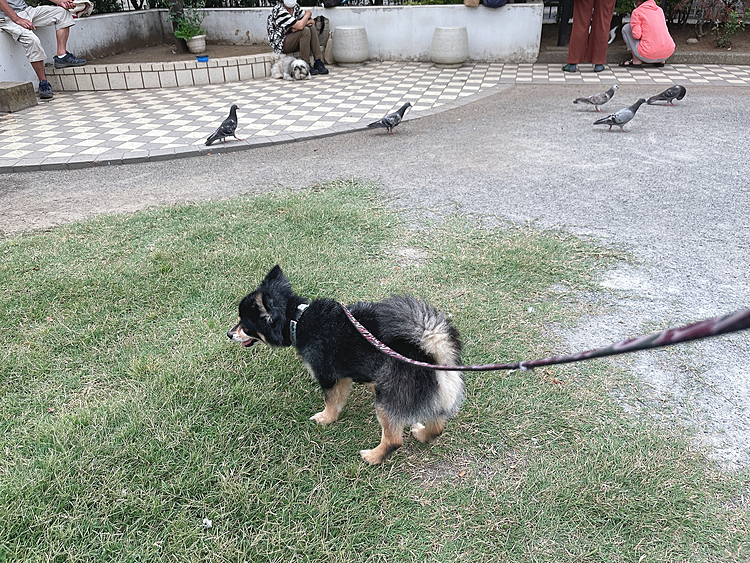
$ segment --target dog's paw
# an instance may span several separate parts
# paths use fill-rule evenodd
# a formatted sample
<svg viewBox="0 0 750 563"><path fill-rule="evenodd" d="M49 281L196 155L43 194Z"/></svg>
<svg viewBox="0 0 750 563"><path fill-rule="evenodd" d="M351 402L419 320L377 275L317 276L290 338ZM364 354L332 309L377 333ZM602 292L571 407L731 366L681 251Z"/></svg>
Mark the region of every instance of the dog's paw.
<svg viewBox="0 0 750 563"><path fill-rule="evenodd" d="M411 428L411 433L419 442L426 443L428 442L428 438L426 434L426 430L424 425L420 423L415 423Z"/></svg>
<svg viewBox="0 0 750 563"><path fill-rule="evenodd" d="M360 455L364 461L371 465L376 465L380 464L384 461L384 457L378 453L373 448L368 450L360 450Z"/></svg>
<svg viewBox="0 0 750 563"><path fill-rule="evenodd" d="M327 425L333 423L336 419L332 417L324 410L310 417L310 419L322 425Z"/></svg>

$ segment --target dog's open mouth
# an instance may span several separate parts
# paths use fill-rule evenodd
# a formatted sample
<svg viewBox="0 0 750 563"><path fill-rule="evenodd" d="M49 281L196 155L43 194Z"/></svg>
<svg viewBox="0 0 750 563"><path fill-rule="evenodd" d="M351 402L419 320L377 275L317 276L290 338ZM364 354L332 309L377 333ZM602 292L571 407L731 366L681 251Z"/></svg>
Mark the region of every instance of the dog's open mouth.
<svg viewBox="0 0 750 563"><path fill-rule="evenodd" d="M258 343L260 339L256 339L251 337L246 340L242 341L241 344L244 347L251 347Z"/></svg>

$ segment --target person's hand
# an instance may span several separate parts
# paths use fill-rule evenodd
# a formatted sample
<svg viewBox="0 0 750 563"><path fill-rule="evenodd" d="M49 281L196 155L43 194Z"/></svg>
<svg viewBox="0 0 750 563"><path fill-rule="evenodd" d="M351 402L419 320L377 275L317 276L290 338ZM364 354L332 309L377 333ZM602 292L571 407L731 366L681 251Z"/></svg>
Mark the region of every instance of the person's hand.
<svg viewBox="0 0 750 563"><path fill-rule="evenodd" d="M31 30L35 30L35 27L31 21L23 18L18 17L14 22L15 23L20 26L26 29Z"/></svg>
<svg viewBox="0 0 750 563"><path fill-rule="evenodd" d="M307 22L306 27L312 27L314 26L314 22L315 21L311 20Z"/></svg>
<svg viewBox="0 0 750 563"><path fill-rule="evenodd" d="M71 0L51 0L52 2L61 7L67 9L71 9L75 7L75 3Z"/></svg>

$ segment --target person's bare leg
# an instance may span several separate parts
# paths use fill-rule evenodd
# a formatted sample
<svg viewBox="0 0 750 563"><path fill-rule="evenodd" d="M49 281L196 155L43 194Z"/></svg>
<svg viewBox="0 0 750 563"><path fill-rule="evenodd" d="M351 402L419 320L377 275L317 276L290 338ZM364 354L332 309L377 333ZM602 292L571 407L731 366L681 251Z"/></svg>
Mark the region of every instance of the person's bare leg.
<svg viewBox="0 0 750 563"><path fill-rule="evenodd" d="M46 80L46 75L44 69L44 61L35 61L30 63L37 76L40 81Z"/></svg>
<svg viewBox="0 0 750 563"><path fill-rule="evenodd" d="M67 27L56 30L57 49L57 56L61 57L65 55L67 51L67 42L71 28Z"/></svg>

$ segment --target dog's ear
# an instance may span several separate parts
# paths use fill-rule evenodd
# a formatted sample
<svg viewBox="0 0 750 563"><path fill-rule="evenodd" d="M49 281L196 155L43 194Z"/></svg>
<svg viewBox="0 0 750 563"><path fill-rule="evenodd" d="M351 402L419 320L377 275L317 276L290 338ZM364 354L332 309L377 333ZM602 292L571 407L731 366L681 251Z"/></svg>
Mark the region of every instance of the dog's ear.
<svg viewBox="0 0 750 563"><path fill-rule="evenodd" d="M291 282L286 278L279 265L275 265L269 272L261 285L261 289L270 290L266 292L275 295L278 290L286 292L291 290ZM275 290L270 291L271 287Z"/></svg>
<svg viewBox="0 0 750 563"><path fill-rule="evenodd" d="M264 280L269 282L281 279L287 280L283 273L279 265L277 264L269 271Z"/></svg>
<svg viewBox="0 0 750 563"><path fill-rule="evenodd" d="M259 293L255 295L255 300L258 310L260 319L265 321L270 324L274 321L271 313L273 305L270 298L267 294L263 293Z"/></svg>
<svg viewBox="0 0 750 563"><path fill-rule="evenodd" d="M279 346L283 344L283 329L285 321L285 317L282 304L277 302L269 293L261 292L256 295L256 302L261 319L267 322L263 332L269 344Z"/></svg>

